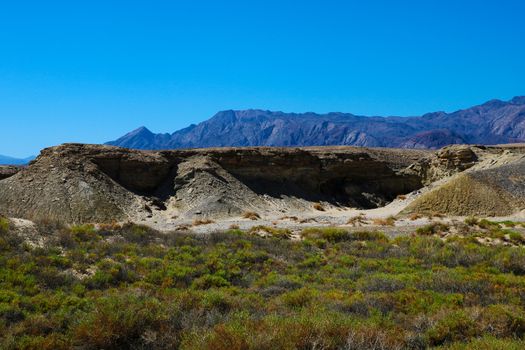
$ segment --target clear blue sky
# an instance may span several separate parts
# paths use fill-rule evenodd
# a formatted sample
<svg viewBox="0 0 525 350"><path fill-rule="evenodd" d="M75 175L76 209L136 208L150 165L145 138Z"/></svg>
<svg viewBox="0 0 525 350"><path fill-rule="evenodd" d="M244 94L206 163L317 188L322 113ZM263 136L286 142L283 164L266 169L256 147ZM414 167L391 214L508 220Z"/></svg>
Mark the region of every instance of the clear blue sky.
<svg viewBox="0 0 525 350"><path fill-rule="evenodd" d="M508 99L516 95L525 95L525 2L521 0L473 1L466 0L360 1L285 1L196 1L132 1L31 1L18 0L0 2L0 116L1 122L0 153L19 157L37 153L40 148L70 141L97 143L114 139L143 124L155 132L170 132L208 118L219 110L253 108L302 112L341 111L367 115L415 115L434 110L452 111L494 98Z"/></svg>

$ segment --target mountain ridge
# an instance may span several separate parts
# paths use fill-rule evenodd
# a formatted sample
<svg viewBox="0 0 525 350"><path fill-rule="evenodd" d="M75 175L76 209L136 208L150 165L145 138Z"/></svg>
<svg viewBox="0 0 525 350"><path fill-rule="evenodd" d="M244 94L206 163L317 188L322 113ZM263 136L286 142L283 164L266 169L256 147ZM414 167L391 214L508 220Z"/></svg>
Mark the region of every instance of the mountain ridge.
<svg viewBox="0 0 525 350"><path fill-rule="evenodd" d="M232 146L236 147L255 146L317 146L344 145L374 147L420 148L436 149L451 144L491 144L525 142L525 96L517 96L508 101L494 99L473 107L448 113L442 111L427 113L420 116L403 117L399 116L360 116L349 113L335 112L320 114L312 112L294 113L256 109L220 111L209 119L198 124L194 124L170 134L166 133L155 134L144 126L105 144L129 148L154 150L165 149L217 147Z"/></svg>
<svg viewBox="0 0 525 350"><path fill-rule="evenodd" d="M18 158L2 155L0 155L0 165L24 165L28 164L31 160L35 159L35 156L31 156L26 158Z"/></svg>

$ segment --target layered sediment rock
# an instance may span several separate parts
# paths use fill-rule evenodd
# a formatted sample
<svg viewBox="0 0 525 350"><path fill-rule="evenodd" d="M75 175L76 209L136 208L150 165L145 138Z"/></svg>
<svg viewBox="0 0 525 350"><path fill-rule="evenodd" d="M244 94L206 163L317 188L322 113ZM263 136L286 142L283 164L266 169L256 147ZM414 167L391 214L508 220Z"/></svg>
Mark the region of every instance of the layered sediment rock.
<svg viewBox="0 0 525 350"><path fill-rule="evenodd" d="M7 215L35 220L42 219L66 222L98 222L128 220L150 215L152 211L165 211L167 216L188 217L199 215L212 218L238 214L250 209L261 211L284 211L289 208L310 210L313 202L322 201L334 206L371 208L384 205L400 194L410 192L422 186L420 177L404 171L410 164L428 154L424 151L370 149L347 147L309 148L226 148L146 152L106 146L67 144L43 150L35 162L17 174L0 182L0 212Z"/></svg>

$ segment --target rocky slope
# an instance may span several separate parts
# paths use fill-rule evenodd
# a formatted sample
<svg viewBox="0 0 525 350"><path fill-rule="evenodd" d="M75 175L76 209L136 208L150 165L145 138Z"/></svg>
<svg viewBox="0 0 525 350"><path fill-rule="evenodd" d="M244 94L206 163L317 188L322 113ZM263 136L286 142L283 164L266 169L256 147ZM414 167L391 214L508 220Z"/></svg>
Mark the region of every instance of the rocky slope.
<svg viewBox="0 0 525 350"><path fill-rule="evenodd" d="M151 152L127 150L115 147L73 144L44 149L35 162L15 175L0 181L0 214L34 220L56 220L64 222L105 222L125 220L137 220L157 215L164 219L185 218L218 218L241 214L246 211L285 213L290 210L311 211L314 202L323 202L326 207L350 207L371 208L383 205L393 200L397 195L410 192L422 186L420 175L408 170L409 165L426 156L428 152L418 151L342 147L322 148L229 148Z"/></svg>
<svg viewBox="0 0 525 350"><path fill-rule="evenodd" d="M436 186L418 198L403 211L408 214L412 212L425 213L439 212L450 215L469 216L505 216L518 214L525 209L525 145L517 145L516 146L468 147L469 152L462 155L464 159L459 161L466 169L460 172L457 171L450 173L451 177L444 177L448 180ZM429 171L429 178L443 177L443 172L447 167L441 167L436 174L432 174L433 170Z"/></svg>
<svg viewBox="0 0 525 350"><path fill-rule="evenodd" d="M436 112L417 117L365 117L342 113L317 114L313 113L298 114L257 110L231 111L220 112L209 120L169 134L155 134L143 127L107 144L136 149L166 149L235 146L301 146L346 145L374 147L423 148L435 149L451 144L488 144L520 142L525 141L525 97L517 97L507 102L493 100L481 105L452 113Z"/></svg>

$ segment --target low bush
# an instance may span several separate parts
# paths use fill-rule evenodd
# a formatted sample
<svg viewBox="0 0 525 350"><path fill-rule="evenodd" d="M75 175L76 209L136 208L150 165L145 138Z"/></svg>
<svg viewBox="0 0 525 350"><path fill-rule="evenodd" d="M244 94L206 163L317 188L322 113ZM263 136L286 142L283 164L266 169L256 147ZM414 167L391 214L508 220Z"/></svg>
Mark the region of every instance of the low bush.
<svg viewBox="0 0 525 350"><path fill-rule="evenodd" d="M379 226L395 226L396 218L392 216L390 216L386 218L378 218L373 220L373 224Z"/></svg>
<svg viewBox="0 0 525 350"><path fill-rule="evenodd" d="M206 225L214 223L216 221L209 219L194 219L192 223L193 227L194 226Z"/></svg>
<svg viewBox="0 0 525 350"><path fill-rule="evenodd" d="M303 229L301 233L301 237L308 239L318 239L320 238L333 243L341 241L351 239L348 231L344 229L340 228L332 227L316 227L314 228L309 228Z"/></svg>
<svg viewBox="0 0 525 350"><path fill-rule="evenodd" d="M448 231L449 230L449 226L445 224L441 223L432 223L416 229L416 234L421 235L432 235Z"/></svg>
<svg viewBox="0 0 525 350"><path fill-rule="evenodd" d="M9 230L10 225L9 220L5 218L0 216L0 234L4 234L8 232Z"/></svg>
<svg viewBox="0 0 525 350"><path fill-rule="evenodd" d="M315 203L313 206L314 209L320 211L325 211L325 210L324 206L320 203Z"/></svg>
<svg viewBox="0 0 525 350"><path fill-rule="evenodd" d="M252 220L256 220L260 219L260 215L258 213L251 211L245 211L242 215L243 218Z"/></svg>

